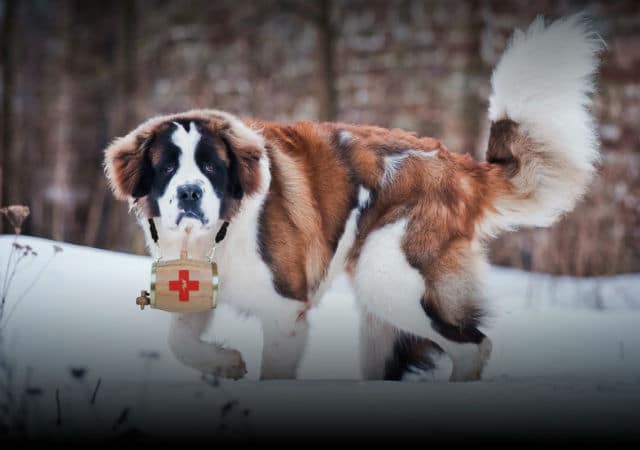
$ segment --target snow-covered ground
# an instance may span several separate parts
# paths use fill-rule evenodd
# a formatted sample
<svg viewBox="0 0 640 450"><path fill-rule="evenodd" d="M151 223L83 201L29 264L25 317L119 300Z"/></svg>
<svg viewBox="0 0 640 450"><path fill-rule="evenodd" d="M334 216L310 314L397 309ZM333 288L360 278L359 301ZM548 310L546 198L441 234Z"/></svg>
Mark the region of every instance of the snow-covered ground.
<svg viewBox="0 0 640 450"><path fill-rule="evenodd" d="M261 335L258 322L221 306L205 338L222 342L243 352L249 373L243 381L223 381L217 387L201 380L201 375L179 364L166 347L169 313L147 309L141 312L133 302L141 289L147 289L151 259L65 244L18 306L14 304L52 253L55 242L22 236L18 242L31 245L39 254L16 274L6 311L12 314L4 332L6 349L17 370L16 380L41 389L41 394L27 396L29 432L54 436L93 432L111 435L136 427L139 432L154 435L229 433L256 436L275 434L338 433L380 435L396 434L477 435L493 436L506 433L544 437L555 435L601 436L605 434L640 435L640 274L591 279L534 275L514 270L491 268L487 287L493 313L483 331L493 339L493 353L480 383L446 383L451 364L443 357L434 372L408 376L405 382L359 382L357 329L359 319L346 280L339 279L318 308L310 313L311 339L296 381L258 382ZM1 236L0 241L0 268L4 269L13 236ZM85 368L87 373L74 379L69 369ZM61 426L57 426L56 390L60 401ZM89 402L99 378L101 382L93 406Z"/></svg>

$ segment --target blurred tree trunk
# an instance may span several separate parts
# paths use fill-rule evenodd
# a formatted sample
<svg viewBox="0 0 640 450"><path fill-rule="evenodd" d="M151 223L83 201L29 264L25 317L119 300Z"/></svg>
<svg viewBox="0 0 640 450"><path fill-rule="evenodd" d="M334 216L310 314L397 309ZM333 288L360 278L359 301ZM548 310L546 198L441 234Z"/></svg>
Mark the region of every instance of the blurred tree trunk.
<svg viewBox="0 0 640 450"><path fill-rule="evenodd" d="M319 103L318 114L320 120L332 121L336 119L338 112L338 107L336 87L335 58L335 28L332 21L331 14L333 4L332 0L320 0L318 3L318 11L316 19L317 39L317 61L319 68L319 80L320 88L318 94Z"/></svg>
<svg viewBox="0 0 640 450"><path fill-rule="evenodd" d="M15 25L17 14L17 0L6 0L4 3L4 11L2 23L1 46L2 81L1 141L0 142L0 205L8 203L11 178L8 168L12 162L13 112L12 103L14 87L13 82L14 66L13 51L15 44ZM3 224L0 220L0 234L3 230Z"/></svg>
<svg viewBox="0 0 640 450"><path fill-rule="evenodd" d="M56 128L54 137L55 159L53 169L53 184L49 194L52 203L51 236L56 240L64 240L71 210L72 193L69 181L71 176L71 155L72 113L71 96L72 82L70 73L72 64L72 48L75 38L73 30L73 10L66 1L61 6L62 35L61 40L61 58L64 63L58 68L59 84L54 108L55 124Z"/></svg>
<svg viewBox="0 0 640 450"><path fill-rule="evenodd" d="M115 60L106 70L112 72L115 95L109 113L111 117L109 129L107 135L112 136L122 135L135 126L137 118L135 98L137 91L137 16L136 3L128 0L120 0L117 4L115 16L117 33L114 39L114 46ZM128 217L121 214L106 214L119 206L114 200L108 189L105 177L98 174L98 181L95 186L91 197L84 236L84 244L92 246L101 246L108 245L112 236L116 240L117 234L121 231L123 226L122 219Z"/></svg>

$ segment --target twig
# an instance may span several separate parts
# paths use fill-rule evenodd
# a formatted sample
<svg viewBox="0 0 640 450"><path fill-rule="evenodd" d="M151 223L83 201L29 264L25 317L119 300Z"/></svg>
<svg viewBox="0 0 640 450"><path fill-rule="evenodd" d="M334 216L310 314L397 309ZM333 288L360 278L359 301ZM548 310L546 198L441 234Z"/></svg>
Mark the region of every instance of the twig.
<svg viewBox="0 0 640 450"><path fill-rule="evenodd" d="M57 388L55 393L56 405L57 417L56 422L56 426L60 427L62 423L61 418L61 409L59 393L59 388Z"/></svg>
<svg viewBox="0 0 640 450"><path fill-rule="evenodd" d="M11 250L9 255L7 261L5 268L2 289L2 298L0 306L0 319L2 316L6 300L7 294L6 289L7 291L7 284L9 277L9 271L10 263L13 258L13 255L16 249L15 245L17 242L18 235L16 234L13 241L11 245Z"/></svg>
<svg viewBox="0 0 640 450"><path fill-rule="evenodd" d="M21 302L39 280L53 259L55 258L56 252L54 251L50 257L37 274L33 279L29 286L23 292L8 313L7 317L3 324L1 320L3 315L0 315L0 332L4 331L4 328L9 322L14 313Z"/></svg>
<svg viewBox="0 0 640 450"><path fill-rule="evenodd" d="M2 318L7 297L8 297L9 290L14 279L16 274L17 269L20 263L25 257L25 253L20 252L18 255L18 258L14 263L10 274L7 275L6 283L6 287L3 293L2 305L2 309L0 311L0 318Z"/></svg>
<svg viewBox="0 0 640 450"><path fill-rule="evenodd" d="M101 378L99 378L97 382L96 386L93 392L90 402L91 405L94 405L95 403L99 388L100 388L101 384Z"/></svg>
<svg viewBox="0 0 640 450"><path fill-rule="evenodd" d="M26 260L24 265L18 268L17 274L19 274L31 267L36 259L37 253L33 253L31 250L27 256L33 256L33 257Z"/></svg>
<svg viewBox="0 0 640 450"><path fill-rule="evenodd" d="M127 421L130 410L130 408L129 407L125 407L114 423L112 427L112 431L116 431L116 429Z"/></svg>
<svg viewBox="0 0 640 450"><path fill-rule="evenodd" d="M15 401L12 388L13 380L13 371L6 358L2 346L2 338L0 335L0 372L4 373L4 377L0 379L0 414L0 430L3 430L3 426L7 430L12 429L12 423L15 422L13 406L15 406Z"/></svg>

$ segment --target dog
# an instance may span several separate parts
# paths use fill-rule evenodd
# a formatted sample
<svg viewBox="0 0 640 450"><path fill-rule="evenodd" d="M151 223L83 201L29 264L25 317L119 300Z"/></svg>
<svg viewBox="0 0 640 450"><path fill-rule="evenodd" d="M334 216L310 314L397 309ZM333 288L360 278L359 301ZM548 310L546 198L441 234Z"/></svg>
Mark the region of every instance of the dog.
<svg viewBox="0 0 640 450"><path fill-rule="evenodd" d="M452 361L451 381L478 380L491 351L491 341L478 329L487 308L482 286L487 265L485 243L500 232L522 226L548 226L575 206L591 181L599 155L599 143L589 110L602 42L583 15L576 15L547 24L538 17L525 32L517 30L494 70L488 117L491 122L485 163L466 155L450 153L441 141L401 130L351 124L302 122L284 124L238 117L218 110L197 110L151 118L105 149L105 171L115 197L129 202L145 233L151 253L158 257L146 219L154 218L159 233L159 250L164 259L178 258L185 227L191 227L190 257L204 259L218 236L215 259L219 267L219 301L260 318L264 332L261 379L294 378L309 334L305 313L318 303L336 273L347 272L363 317L360 332L364 379L400 379L404 361L420 364L422 349L442 350ZM236 379L247 373L240 352L201 340L201 335L215 312L176 314L169 333L169 348L182 363L205 372Z"/></svg>

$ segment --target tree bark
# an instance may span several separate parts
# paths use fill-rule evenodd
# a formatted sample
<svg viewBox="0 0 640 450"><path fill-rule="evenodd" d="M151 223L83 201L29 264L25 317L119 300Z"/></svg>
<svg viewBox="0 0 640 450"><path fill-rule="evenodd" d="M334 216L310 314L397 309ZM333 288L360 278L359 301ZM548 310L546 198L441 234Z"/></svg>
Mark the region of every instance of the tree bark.
<svg viewBox="0 0 640 450"><path fill-rule="evenodd" d="M120 0L116 9L116 21L114 25L118 30L116 41L116 59L108 69L112 72L116 96L114 104L110 109L110 124L107 134L111 136L118 136L123 134L135 125L138 115L136 111L137 73L137 12L135 3L128 0ZM108 245L112 235L117 236L118 230L122 230L122 215L116 213L108 214L116 205L107 187L105 178L101 173L97 175L98 181L91 196L83 241L88 246L103 246Z"/></svg>
<svg viewBox="0 0 640 450"><path fill-rule="evenodd" d="M72 195L70 179L72 175L71 171L72 149L72 91L73 83L71 71L73 64L73 53L72 48L74 39L72 27L73 23L73 11L69 3L62 3L61 19L63 23L61 41L61 59L65 64L59 68L59 86L54 108L57 128L54 139L55 159L53 166L53 186L51 227L50 232L53 239L61 241L65 240L68 224L70 222Z"/></svg>
<svg viewBox="0 0 640 450"><path fill-rule="evenodd" d="M13 112L12 103L14 88L14 65L13 50L15 43L15 23L17 16L17 0L6 0L4 7L4 14L3 18L1 40L2 82L2 107L1 116L2 136L0 144L0 206L9 203L8 192L9 194L9 184L8 167L11 162L13 135ZM0 220L0 234L3 230L3 224Z"/></svg>
<svg viewBox="0 0 640 450"><path fill-rule="evenodd" d="M321 0L318 5L319 9L316 23L316 27L318 35L317 44L317 58L319 69L319 84L320 88L318 93L319 101L318 115L320 120L332 121L336 119L338 112L338 107L336 87L335 58L335 30L331 18L332 4L332 0Z"/></svg>

